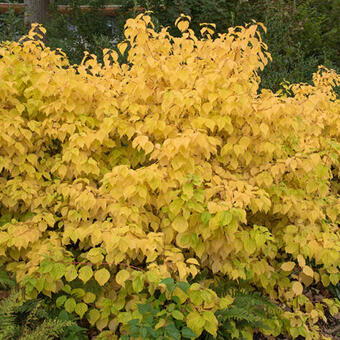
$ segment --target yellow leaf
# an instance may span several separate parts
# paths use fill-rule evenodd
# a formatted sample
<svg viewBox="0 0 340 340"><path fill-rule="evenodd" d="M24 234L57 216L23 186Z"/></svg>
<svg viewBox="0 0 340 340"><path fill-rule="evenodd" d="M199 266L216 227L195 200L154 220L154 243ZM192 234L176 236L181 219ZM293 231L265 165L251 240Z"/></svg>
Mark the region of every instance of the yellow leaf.
<svg viewBox="0 0 340 340"><path fill-rule="evenodd" d="M244 249L246 253L250 255L254 253L256 250L256 244L255 240L248 237L244 241Z"/></svg>
<svg viewBox="0 0 340 340"><path fill-rule="evenodd" d="M319 314L317 310L312 310L310 313L312 318L316 320L317 322L319 315Z"/></svg>
<svg viewBox="0 0 340 340"><path fill-rule="evenodd" d="M78 273L74 265L70 265L66 268L65 275L65 279L69 282L74 280L78 275Z"/></svg>
<svg viewBox="0 0 340 340"><path fill-rule="evenodd" d="M330 282L329 276L326 274L322 274L321 277L321 281L324 286L327 287L329 286Z"/></svg>
<svg viewBox="0 0 340 340"><path fill-rule="evenodd" d="M159 321L155 326L155 330L156 330L163 327L165 325L166 321L166 319L164 318L160 319Z"/></svg>
<svg viewBox="0 0 340 340"><path fill-rule="evenodd" d="M295 263L293 262L285 262L287 263L283 263L281 266L281 269L284 271L288 271L286 272L293 270L294 266L295 268Z"/></svg>
<svg viewBox="0 0 340 340"><path fill-rule="evenodd" d="M260 130L264 136L265 137L266 137L269 131L269 129L268 125L264 124L266 123L261 123L260 128Z"/></svg>
<svg viewBox="0 0 340 340"><path fill-rule="evenodd" d="M88 292L87 292L83 298L83 300L84 302L89 304L94 302L96 299L96 295L94 293Z"/></svg>
<svg viewBox="0 0 340 340"><path fill-rule="evenodd" d="M189 22L186 20L180 20L182 21L178 22L177 26L180 31L183 32L187 31L187 30L189 27Z"/></svg>
<svg viewBox="0 0 340 340"><path fill-rule="evenodd" d="M187 317L187 326L191 329L192 329L194 333L199 337L202 332L205 324L205 320L201 314L195 311L191 312L190 312Z"/></svg>
<svg viewBox="0 0 340 340"><path fill-rule="evenodd" d="M301 295L303 291L303 287L301 283L298 281L294 281L292 285L292 289L296 296L297 296Z"/></svg>
<svg viewBox="0 0 340 340"><path fill-rule="evenodd" d="M124 55L125 52L128 46L128 43L123 41L124 42L119 43L117 46L121 54Z"/></svg>
<svg viewBox="0 0 340 340"><path fill-rule="evenodd" d="M82 318L84 314L85 314L88 309L88 306L84 303L79 303L75 306L75 310L76 314L78 314L80 318Z"/></svg>
<svg viewBox="0 0 340 340"><path fill-rule="evenodd" d="M335 286L337 285L340 280L340 276L339 273L333 273L331 274L330 274L329 278L331 283Z"/></svg>
<svg viewBox="0 0 340 340"><path fill-rule="evenodd" d="M305 260L303 256L299 254L297 257L298 263L300 267L304 267L306 263L305 264Z"/></svg>
<svg viewBox="0 0 340 340"><path fill-rule="evenodd" d="M102 262L104 258L104 256L102 254L102 249L100 248L93 248L88 252L87 257L87 259L92 263L97 264Z"/></svg>
<svg viewBox="0 0 340 340"><path fill-rule="evenodd" d="M308 276L313 277L314 273L311 267L307 266L304 266L303 269L303 273Z"/></svg>
<svg viewBox="0 0 340 340"><path fill-rule="evenodd" d="M142 273L138 273L138 274L134 279L132 283L133 290L137 293L139 293L143 290L144 286L144 277Z"/></svg>
<svg viewBox="0 0 340 340"><path fill-rule="evenodd" d="M97 310L99 309L91 309L88 314L88 317L87 318L89 322L92 326L95 325L96 322L100 319L101 315L99 311Z"/></svg>
<svg viewBox="0 0 340 340"><path fill-rule="evenodd" d="M125 286L125 281L127 281L130 277L130 273L126 270L122 269L124 270L120 270L117 274L115 278L117 283L122 286Z"/></svg>
<svg viewBox="0 0 340 340"><path fill-rule="evenodd" d="M187 199L191 199L193 195L193 185L190 183L188 183L183 186L183 194L187 196Z"/></svg>
<svg viewBox="0 0 340 340"><path fill-rule="evenodd" d="M199 262L194 258L190 258L185 261L190 264L194 264L199 266Z"/></svg>
<svg viewBox="0 0 340 340"><path fill-rule="evenodd" d="M177 216L173 222L172 221L172 225L173 229L180 233L181 233L185 232L188 228L188 223L186 219L182 216Z"/></svg>
<svg viewBox="0 0 340 340"><path fill-rule="evenodd" d="M300 272L299 275L299 281L302 282L305 287L306 287L310 286L313 282L313 277L309 276L307 276L304 272Z"/></svg>
<svg viewBox="0 0 340 340"><path fill-rule="evenodd" d="M183 313L178 310L174 310L171 314L174 319L179 320L183 320L184 318L184 317Z"/></svg>
<svg viewBox="0 0 340 340"><path fill-rule="evenodd" d="M95 272L95 276L94 274L95 279L99 284L101 286L105 285L105 284L110 278L110 274L108 270L104 268L101 269Z"/></svg>
<svg viewBox="0 0 340 340"><path fill-rule="evenodd" d="M71 298L70 298L68 299L67 299L64 305L65 310L69 313L72 313L74 310L77 304L76 303L75 299Z"/></svg>
<svg viewBox="0 0 340 340"><path fill-rule="evenodd" d="M78 277L84 282L84 284L91 279L93 275L93 271L91 267L89 266L82 266L84 267L80 268Z"/></svg>
<svg viewBox="0 0 340 340"><path fill-rule="evenodd" d="M176 287L173 293L173 295L178 297L180 299L180 303L182 304L188 299L188 295L181 289L177 287Z"/></svg>
<svg viewBox="0 0 340 340"><path fill-rule="evenodd" d="M218 321L215 316L213 312L209 311L204 311L203 314L203 316L206 321L204 327L205 330L209 333L216 337L217 333L218 323Z"/></svg>

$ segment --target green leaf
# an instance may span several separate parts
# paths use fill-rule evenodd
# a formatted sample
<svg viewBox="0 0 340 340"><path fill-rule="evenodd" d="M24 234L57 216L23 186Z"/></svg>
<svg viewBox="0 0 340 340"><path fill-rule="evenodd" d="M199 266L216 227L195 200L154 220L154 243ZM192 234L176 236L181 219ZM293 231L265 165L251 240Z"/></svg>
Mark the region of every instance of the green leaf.
<svg viewBox="0 0 340 340"><path fill-rule="evenodd" d="M151 305L149 304L137 304L139 313L141 313L143 315L149 313L151 313L153 309Z"/></svg>
<svg viewBox="0 0 340 340"><path fill-rule="evenodd" d="M193 185L190 183L186 183L183 187L183 193L188 199L192 198L193 194Z"/></svg>
<svg viewBox="0 0 340 340"><path fill-rule="evenodd" d="M139 275L133 280L132 285L133 289L136 293L140 293L143 290L144 286L144 277L141 275Z"/></svg>
<svg viewBox="0 0 340 340"><path fill-rule="evenodd" d="M64 305L65 310L69 313L72 313L74 310L76 306L76 302L74 298L71 298L67 299Z"/></svg>
<svg viewBox="0 0 340 340"><path fill-rule="evenodd" d="M51 272L54 266L52 265L54 264L50 262L50 261L46 259L41 262L39 272L42 272L40 273L45 274Z"/></svg>
<svg viewBox="0 0 340 340"><path fill-rule="evenodd" d="M65 278L68 282L72 281L77 278L78 274L78 273L74 265L69 265L66 269L65 274Z"/></svg>
<svg viewBox="0 0 340 340"><path fill-rule="evenodd" d="M160 337L160 331L157 332L154 328L153 330L153 327L149 326L151 327L147 327L147 331L148 333L151 337L151 339L159 339Z"/></svg>
<svg viewBox="0 0 340 340"><path fill-rule="evenodd" d="M92 277L93 275L93 271L91 267L89 266L83 266L79 271L79 279L81 279L84 283L84 284L89 281Z"/></svg>
<svg viewBox="0 0 340 340"><path fill-rule="evenodd" d="M180 300L178 296L172 296L171 299L173 301L178 305L180 304Z"/></svg>
<svg viewBox="0 0 340 340"><path fill-rule="evenodd" d="M85 292L84 289L80 288L76 288L72 290L71 295L77 299L79 299L85 296Z"/></svg>
<svg viewBox="0 0 340 340"><path fill-rule="evenodd" d="M134 338L138 338L140 333L139 332L140 328L138 326L134 325L132 325L129 330L130 336Z"/></svg>
<svg viewBox="0 0 340 340"><path fill-rule="evenodd" d="M96 295L94 293L88 292L87 292L84 297L83 300L86 303L93 303L96 299Z"/></svg>
<svg viewBox="0 0 340 340"><path fill-rule="evenodd" d="M87 318L90 323L92 326L99 320L101 316L100 312L96 309L91 309L88 314L88 317Z"/></svg>
<svg viewBox="0 0 340 340"><path fill-rule="evenodd" d="M191 329L187 327L183 327L181 331L182 335L182 337L188 339L195 338L196 336L196 335Z"/></svg>
<svg viewBox="0 0 340 340"><path fill-rule="evenodd" d="M62 289L63 291L69 294L71 294L72 288L71 289L70 285L66 284Z"/></svg>
<svg viewBox="0 0 340 340"><path fill-rule="evenodd" d="M183 320L184 318L184 317L183 313L178 310L174 310L171 314L173 318L175 318L177 320Z"/></svg>
<svg viewBox="0 0 340 340"><path fill-rule="evenodd" d="M164 303L167 299L165 293L163 293L159 296L158 300L162 303Z"/></svg>
<svg viewBox="0 0 340 340"><path fill-rule="evenodd" d="M129 321L128 324L132 326L132 325L137 326L139 324L140 320L138 319L133 319Z"/></svg>
<svg viewBox="0 0 340 340"><path fill-rule="evenodd" d="M62 307L67 299L67 296L65 295L63 295L59 297L56 300L56 305L58 308Z"/></svg>
<svg viewBox="0 0 340 340"><path fill-rule="evenodd" d="M180 333L178 329L176 327L174 323L170 323L172 324L168 324L165 328L165 334L169 336L171 338L176 340L180 340Z"/></svg>
<svg viewBox="0 0 340 340"><path fill-rule="evenodd" d="M94 276L96 281L98 282L100 286L104 286L106 282L110 279L110 274L108 270L104 268L101 269L97 271L96 271Z"/></svg>
<svg viewBox="0 0 340 340"><path fill-rule="evenodd" d="M160 281L160 284L165 284L170 293L172 293L175 288L176 287L175 282L173 278L167 278Z"/></svg>
<svg viewBox="0 0 340 340"><path fill-rule="evenodd" d="M232 220L233 216L229 211L223 211L222 214L222 225L225 226L230 224Z"/></svg>
<svg viewBox="0 0 340 340"><path fill-rule="evenodd" d="M75 306L75 310L76 314L80 316L80 318L82 318L84 314L85 314L88 309L88 306L84 303L79 303Z"/></svg>
<svg viewBox="0 0 340 340"><path fill-rule="evenodd" d="M140 330L140 334L143 339L145 339L147 336L148 332L146 328L141 328Z"/></svg>
<svg viewBox="0 0 340 340"><path fill-rule="evenodd" d="M167 310L166 309L162 309L161 311L156 314L157 317L167 314Z"/></svg>
<svg viewBox="0 0 340 340"><path fill-rule="evenodd" d="M191 285L187 282L178 282L177 285L177 287L181 289L184 293L187 293L188 290L190 286Z"/></svg>
<svg viewBox="0 0 340 340"><path fill-rule="evenodd" d="M64 264L62 263L55 263L50 273L51 275L54 280L58 280L62 278L64 276L65 272L66 269Z"/></svg>
<svg viewBox="0 0 340 340"><path fill-rule="evenodd" d="M208 224L211 218L211 214L208 212L203 212L201 215L201 220L204 224Z"/></svg>

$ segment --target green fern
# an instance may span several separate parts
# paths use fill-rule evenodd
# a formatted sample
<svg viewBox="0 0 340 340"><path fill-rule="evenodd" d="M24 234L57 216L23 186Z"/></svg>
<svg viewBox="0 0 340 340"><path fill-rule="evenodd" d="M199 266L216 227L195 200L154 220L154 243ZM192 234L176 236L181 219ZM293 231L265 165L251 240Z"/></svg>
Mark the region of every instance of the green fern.
<svg viewBox="0 0 340 340"><path fill-rule="evenodd" d="M37 299L24 301L20 291L12 291L10 296L0 302L0 340L13 340L17 339L26 340L45 340L58 338L65 330L67 328L75 325L74 321L64 321L50 318L48 313L43 305L42 301Z"/></svg>
<svg viewBox="0 0 340 340"><path fill-rule="evenodd" d="M13 339L20 334L20 328L16 321L16 317L15 313L17 308L22 305L18 302L19 292L13 292L9 297L3 300L0 304L0 339Z"/></svg>
<svg viewBox="0 0 340 340"><path fill-rule="evenodd" d="M233 303L227 308L222 310L218 310L215 314L219 322L219 327L217 335L217 340L238 339L249 338L249 334L252 334L254 330L269 330L268 323L277 319L280 313L280 308L266 297L255 291L245 282L236 283L230 280L221 280L216 287L212 287L219 296L224 296L228 294L232 295L234 299ZM203 333L200 339L209 340L214 339L209 333Z"/></svg>
<svg viewBox="0 0 340 340"><path fill-rule="evenodd" d="M74 323L70 321L52 320L45 320L45 321L33 330L31 331L26 328L24 333L22 337L20 338L23 340L46 340L58 338L64 333L65 329L66 328L72 326Z"/></svg>
<svg viewBox="0 0 340 340"><path fill-rule="evenodd" d="M3 270L0 269L0 288L4 289L13 288L15 285L15 280L12 279L8 274L8 273Z"/></svg>

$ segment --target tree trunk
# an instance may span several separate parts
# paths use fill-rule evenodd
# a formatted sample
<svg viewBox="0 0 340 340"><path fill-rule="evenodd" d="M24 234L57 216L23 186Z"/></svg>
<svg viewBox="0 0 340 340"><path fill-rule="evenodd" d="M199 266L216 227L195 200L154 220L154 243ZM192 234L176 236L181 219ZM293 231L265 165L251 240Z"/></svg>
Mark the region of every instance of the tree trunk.
<svg viewBox="0 0 340 340"><path fill-rule="evenodd" d="M29 26L33 23L43 23L46 21L49 7L51 2L50 0L24 0L25 6L25 24Z"/></svg>

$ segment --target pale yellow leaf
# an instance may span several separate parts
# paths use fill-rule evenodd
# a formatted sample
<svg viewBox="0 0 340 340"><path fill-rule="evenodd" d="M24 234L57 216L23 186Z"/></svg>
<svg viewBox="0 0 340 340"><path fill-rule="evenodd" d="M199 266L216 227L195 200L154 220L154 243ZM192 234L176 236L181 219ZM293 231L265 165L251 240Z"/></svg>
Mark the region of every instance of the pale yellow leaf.
<svg viewBox="0 0 340 340"><path fill-rule="evenodd" d="M294 281L292 285L292 289L296 296L297 296L301 295L303 291L303 287L301 283L298 281Z"/></svg>

